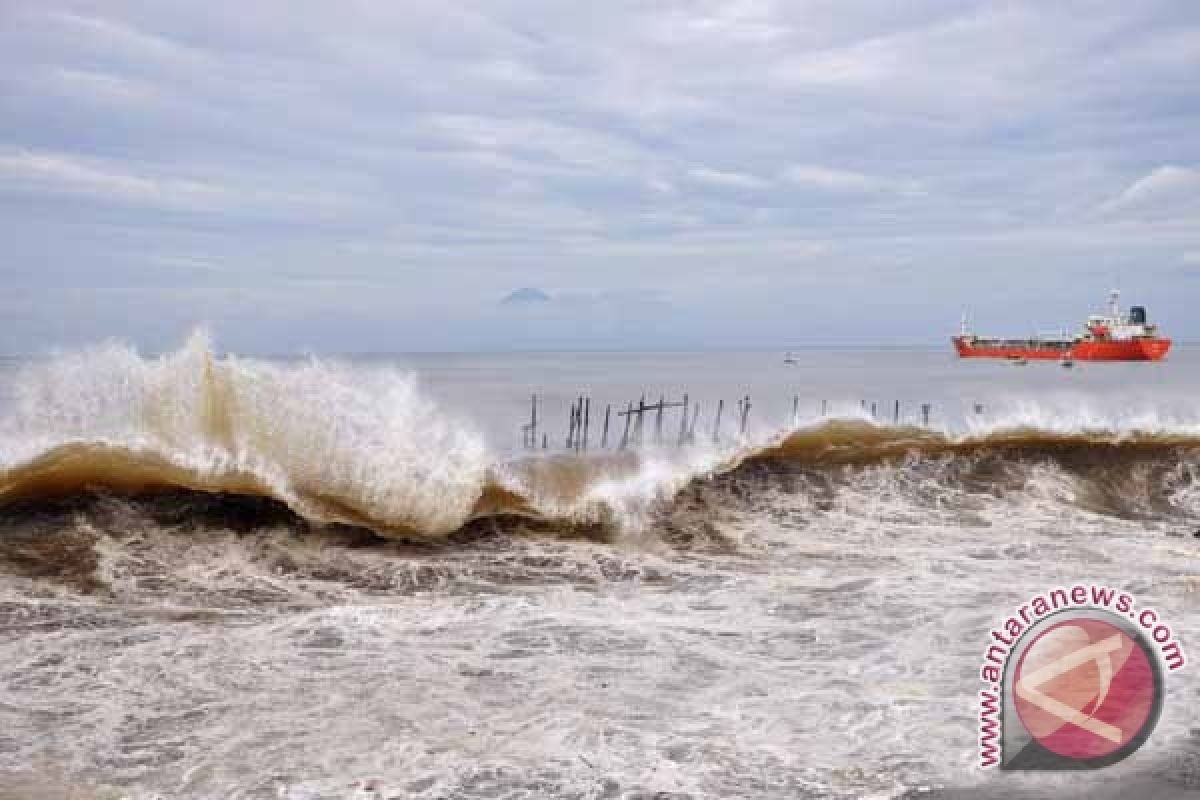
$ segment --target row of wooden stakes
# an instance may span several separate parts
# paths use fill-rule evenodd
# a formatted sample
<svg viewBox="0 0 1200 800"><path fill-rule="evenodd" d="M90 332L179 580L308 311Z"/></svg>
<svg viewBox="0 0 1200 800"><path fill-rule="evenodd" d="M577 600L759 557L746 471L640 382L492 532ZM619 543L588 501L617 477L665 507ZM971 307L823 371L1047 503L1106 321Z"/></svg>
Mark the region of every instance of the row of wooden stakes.
<svg viewBox="0 0 1200 800"><path fill-rule="evenodd" d="M681 401L668 401L662 395L657 403L647 403L644 394L635 405L630 401L624 410L617 410L616 416L623 419L620 436L615 443L618 450L644 445L645 438L645 417L653 412L653 443L658 446L664 444L664 412L668 409L681 408L679 429L674 438L677 447L697 442L696 428L700 414L700 403L690 402L688 394L684 394ZM581 395L571 404L565 449L580 452L589 449L592 413L590 397ZM538 399L536 394L531 397L530 421L521 427L523 447L527 449L549 449L548 433L539 430ZM747 394L737 401L737 430L739 436L745 436L752 404ZM605 404L599 444L600 449L608 449L613 405ZM724 401L719 399L712 428L707 434L715 444L720 441ZM920 407L923 426L929 427L932 405L924 402ZM793 397L792 424L799 421L799 395ZM893 424L901 422L901 403L896 399L893 409ZM821 417L828 416L829 402L822 399L820 410ZM878 404L870 403L870 415L879 420ZM983 413L983 406L975 403L974 410L977 415ZM866 401L861 401L862 410L867 411Z"/></svg>
<svg viewBox="0 0 1200 800"><path fill-rule="evenodd" d="M625 410L616 411L616 417L623 420L620 437L616 442L617 449L623 450L631 446L641 446L645 440L646 414L654 413L653 444L661 446L664 442L664 412L668 409L681 408L680 423L675 440L677 447L695 443L697 437L696 430L700 413L700 404L691 402L685 393L680 401L668 401L662 395L657 403L647 403L644 394L635 405L630 400ZM591 398L582 395L571 405L565 445L566 449L580 452L589 449L591 426ZM530 421L522 427L523 447L548 449L548 435L542 431L539 441L538 403L537 396L532 395ZM748 395L737 401L739 435L745 435L752 403ZM603 449L608 448L610 429L613 413L611 404L605 405L599 445ZM724 407L724 401L720 399L710 434L713 442L719 441Z"/></svg>

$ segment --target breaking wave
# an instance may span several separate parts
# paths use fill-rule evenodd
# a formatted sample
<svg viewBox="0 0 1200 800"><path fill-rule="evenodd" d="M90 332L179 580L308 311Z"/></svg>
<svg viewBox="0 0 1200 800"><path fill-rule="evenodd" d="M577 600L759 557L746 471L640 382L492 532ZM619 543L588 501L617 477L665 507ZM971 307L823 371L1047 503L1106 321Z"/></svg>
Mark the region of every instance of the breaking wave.
<svg viewBox="0 0 1200 800"><path fill-rule="evenodd" d="M913 427L879 425L862 419L817 420L764 441L742 441L719 448L700 446L680 450L500 458L466 421L452 418L419 393L414 377L394 369L361 367L313 359L292 364L216 355L202 332L175 353L149 358L116 343L25 366L9 388L8 405L0 425L0 506L98 490L137 494L176 490L271 498L312 522L359 525L385 536L442 537L481 517L520 516L574 525L636 526L691 483L758 470L821 470L888 465L907 469L918 463L948 459L973 464L1051 462L1085 474L1100 485L1137 466L1171 473L1174 489L1195 496L1196 467L1200 460L1200 429L1182 424L1096 427L1028 416L957 433Z"/></svg>

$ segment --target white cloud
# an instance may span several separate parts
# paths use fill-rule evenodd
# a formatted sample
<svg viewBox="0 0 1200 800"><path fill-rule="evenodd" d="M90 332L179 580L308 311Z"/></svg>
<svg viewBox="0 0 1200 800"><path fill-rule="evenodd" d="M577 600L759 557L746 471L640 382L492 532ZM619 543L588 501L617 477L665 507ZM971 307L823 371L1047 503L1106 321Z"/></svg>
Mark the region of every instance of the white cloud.
<svg viewBox="0 0 1200 800"><path fill-rule="evenodd" d="M51 85L64 92L89 99L100 99L112 102L129 103L144 101L156 94L150 85L118 76L94 71L63 68L54 68L46 77Z"/></svg>
<svg viewBox="0 0 1200 800"><path fill-rule="evenodd" d="M791 166L784 170L783 177L792 183L830 190L872 190L881 186L881 181L859 172L834 169L816 165L797 165Z"/></svg>
<svg viewBox="0 0 1200 800"><path fill-rule="evenodd" d="M606 131L563 124L534 117L511 118L466 114L436 114L426 117L425 122L435 134L466 150L484 154L515 167L523 163L533 168L564 168L608 175L638 172L651 160L640 147Z"/></svg>
<svg viewBox="0 0 1200 800"><path fill-rule="evenodd" d="M82 15L69 12L51 12L47 17L53 22L78 35L83 45L89 49L98 49L143 61L150 60L162 64L195 65L200 57L199 51L167 38L150 33L122 22L100 17Z"/></svg>
<svg viewBox="0 0 1200 800"><path fill-rule="evenodd" d="M786 181L805 188L832 193L861 194L894 194L912 196L924 194L924 190L919 182L911 180L901 180L812 164L793 164L782 171L781 178Z"/></svg>
<svg viewBox="0 0 1200 800"><path fill-rule="evenodd" d="M994 7L945 2L889 4L741 0L521 6L505 2L360 4L353 15L329 6L270 0L184 4L18 0L0 26L0 86L5 122L0 151L0 198L10 283L49 281L25 265L52 265L58 284L86 283L107 269L136 284L129 255L204 256L270 282L281 265L317 276L353 272L368 280L420 273L420 288L449 306L466 303L456 286L480 286L504 269L564 286L596 280L634 286L735 269L749 282L805 274L855 285L872 260L912 264L912 286L932 285L931 306L954 290L939 274L967 281L961 262L1003 266L1005 275L1032 276L1051 260L1138 264L1163 271L1195 263L1200 200L1194 156L1195 75L1200 73L1200 23L1169 5L1103 4L1082 15L1068 7L1022 0ZM172 265L180 281L213 282L202 263ZM887 288L867 288L863 295L830 295L829 305L885 295ZM751 328L761 310L741 306L735 312Z"/></svg>
<svg viewBox="0 0 1200 800"><path fill-rule="evenodd" d="M1104 205L1104 211L1144 210L1159 209L1166 205L1186 201L1190 204L1200 200L1200 170L1176 165L1163 165L1135 181L1118 196Z"/></svg>
<svg viewBox="0 0 1200 800"><path fill-rule="evenodd" d="M768 181L750 173L720 170L704 167L695 167L688 170L687 174L692 179L703 183L730 188L745 189L763 189L770 185Z"/></svg>
<svg viewBox="0 0 1200 800"><path fill-rule="evenodd" d="M274 190L248 181L234 185L134 170L123 164L58 153L17 151L0 153L0 178L3 182L2 189L42 193L79 195L164 210L250 212L284 208L293 210L328 211L340 205L341 199L319 192L309 194Z"/></svg>
<svg viewBox="0 0 1200 800"><path fill-rule="evenodd" d="M27 188L116 197L138 201L153 201L174 197L181 200L185 196L193 199L213 192L202 184L182 183L165 183L99 165L93 160L83 160L59 154L23 152L0 155L0 173L12 189L14 185Z"/></svg>

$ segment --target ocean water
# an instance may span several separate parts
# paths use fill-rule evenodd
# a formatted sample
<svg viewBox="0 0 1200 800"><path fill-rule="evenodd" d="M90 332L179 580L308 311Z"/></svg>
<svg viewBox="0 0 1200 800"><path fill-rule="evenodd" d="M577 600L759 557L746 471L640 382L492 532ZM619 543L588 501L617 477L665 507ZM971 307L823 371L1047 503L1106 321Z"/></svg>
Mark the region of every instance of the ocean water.
<svg viewBox="0 0 1200 800"><path fill-rule="evenodd" d="M1122 587L1159 612L1190 656L1200 652L1200 356L1185 346L1159 364L1028 364L957 360L946 350L802 351L787 365L781 353L569 353L270 358L218 354L200 334L173 352L149 357L117 344L0 366L0 797L157 798L915 797L942 796L1096 797L1185 795L1200 786L1200 669L1170 672L1163 715L1149 743L1122 764L1091 773L999 774L978 769L978 671L991 629L1034 593L1080 582ZM624 419L611 417L607 447L601 447L603 410L686 395L696 424L681 446L679 409L645 416L641 444L618 449ZM580 395L590 398L589 447L565 450L569 406ZM535 393L546 450L521 447ZM736 402L751 401L743 433Z"/></svg>

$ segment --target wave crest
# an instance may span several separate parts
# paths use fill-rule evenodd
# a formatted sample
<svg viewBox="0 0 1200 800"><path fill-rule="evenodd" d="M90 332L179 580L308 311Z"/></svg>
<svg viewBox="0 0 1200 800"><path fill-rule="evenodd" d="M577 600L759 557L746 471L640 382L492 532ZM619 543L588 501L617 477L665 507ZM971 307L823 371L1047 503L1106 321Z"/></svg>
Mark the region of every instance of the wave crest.
<svg viewBox="0 0 1200 800"><path fill-rule="evenodd" d="M763 442L739 442L722 449L703 446L671 451L540 455L506 462L489 451L482 436L420 395L414 377L391 368L341 364L314 359L284 364L214 354L206 335L196 334L178 352L148 358L117 344L60 356L24 368L11 387L10 408L0 420L0 504L101 489L133 494L176 489L273 498L311 521L359 525L385 535L433 537L457 531L473 519L501 516L528 517L570 525L638 526L680 490L705 476L777 466L822 470L839 466L906 465L920 460L987 456L1007 462L1049 459L1061 463L1145 462L1186 467L1190 476L1200 451L1200 435L1193 430L1048 429L1026 425L978 429L962 435L915 427L883 426L859 419L820 420Z"/></svg>

